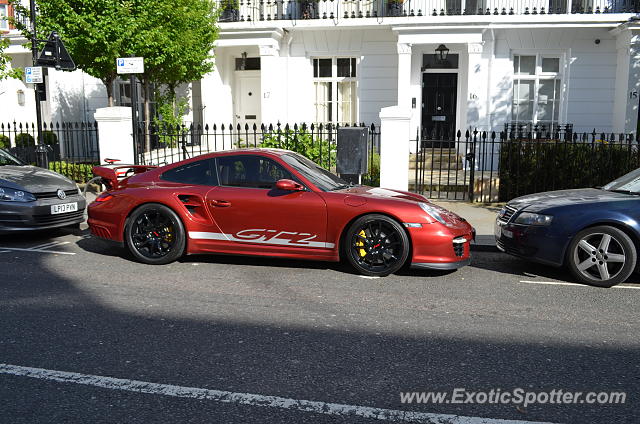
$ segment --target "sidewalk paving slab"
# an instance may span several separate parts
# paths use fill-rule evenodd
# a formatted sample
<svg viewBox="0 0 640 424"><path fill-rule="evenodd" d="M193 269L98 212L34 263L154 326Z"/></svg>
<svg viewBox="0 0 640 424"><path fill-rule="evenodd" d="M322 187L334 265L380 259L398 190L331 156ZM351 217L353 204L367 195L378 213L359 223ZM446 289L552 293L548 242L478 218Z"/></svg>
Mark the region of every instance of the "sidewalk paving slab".
<svg viewBox="0 0 640 424"><path fill-rule="evenodd" d="M476 235L475 246L481 248L473 250L498 250L495 246L494 225L496 217L502 206L501 204L494 204L474 203L459 201L433 200L434 203L455 213L466 219L476 230Z"/></svg>

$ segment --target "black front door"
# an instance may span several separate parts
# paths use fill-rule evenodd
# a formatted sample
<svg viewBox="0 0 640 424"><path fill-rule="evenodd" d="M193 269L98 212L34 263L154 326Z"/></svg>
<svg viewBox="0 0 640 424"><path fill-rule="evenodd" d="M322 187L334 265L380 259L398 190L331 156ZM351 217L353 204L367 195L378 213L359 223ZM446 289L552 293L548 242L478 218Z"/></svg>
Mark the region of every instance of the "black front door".
<svg viewBox="0 0 640 424"><path fill-rule="evenodd" d="M455 146L456 122L457 92L457 74L453 73L424 73L423 78L422 107L422 147L451 147Z"/></svg>

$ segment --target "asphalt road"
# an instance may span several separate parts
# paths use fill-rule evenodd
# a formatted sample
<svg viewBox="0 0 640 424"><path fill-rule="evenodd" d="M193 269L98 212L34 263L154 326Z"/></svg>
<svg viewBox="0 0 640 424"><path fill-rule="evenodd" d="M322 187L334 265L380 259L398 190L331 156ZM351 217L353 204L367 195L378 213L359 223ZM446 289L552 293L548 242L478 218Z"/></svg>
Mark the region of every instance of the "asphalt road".
<svg viewBox="0 0 640 424"><path fill-rule="evenodd" d="M475 252L472 265L452 273L407 272L385 278L362 278L339 264L222 256L193 256L163 267L138 264L120 249L88 236L85 229L0 239L0 365L0 423L66 422L365 423L381 421L346 413L327 403L350 405L362 412L368 407L496 419L580 423L636 423L640 414L638 394L640 387L640 286L631 281L621 288L603 289L578 285L548 284L569 281L566 273L485 250ZM525 407L512 404L402 404L399 392L452 391L457 388L479 391L524 389L528 391L626 392L626 404L536 404ZM481 423L479 418L449 418L433 415L430 422ZM144 394L133 380L166 385ZM52 371L76 373L62 381ZM316 402L303 412L299 400ZM175 395L193 392L210 389L190 398ZM388 422L401 422L401 416L390 414ZM41 368L22 375L20 367ZM267 396L287 398L284 402Z"/></svg>

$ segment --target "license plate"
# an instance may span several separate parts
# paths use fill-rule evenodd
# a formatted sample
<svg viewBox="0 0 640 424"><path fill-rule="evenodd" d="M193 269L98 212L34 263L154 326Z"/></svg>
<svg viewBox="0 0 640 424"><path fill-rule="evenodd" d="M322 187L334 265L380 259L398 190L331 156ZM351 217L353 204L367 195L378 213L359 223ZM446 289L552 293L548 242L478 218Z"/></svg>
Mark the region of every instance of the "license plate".
<svg viewBox="0 0 640 424"><path fill-rule="evenodd" d="M496 238L499 238L503 236L509 238L513 238L513 232L505 229L502 224L498 221L496 221L496 223L494 227L494 234Z"/></svg>
<svg viewBox="0 0 640 424"><path fill-rule="evenodd" d="M72 202L74 203L69 203L52 205L51 208L51 214L59 214L71 212L74 212L78 210L78 206L77 202Z"/></svg>

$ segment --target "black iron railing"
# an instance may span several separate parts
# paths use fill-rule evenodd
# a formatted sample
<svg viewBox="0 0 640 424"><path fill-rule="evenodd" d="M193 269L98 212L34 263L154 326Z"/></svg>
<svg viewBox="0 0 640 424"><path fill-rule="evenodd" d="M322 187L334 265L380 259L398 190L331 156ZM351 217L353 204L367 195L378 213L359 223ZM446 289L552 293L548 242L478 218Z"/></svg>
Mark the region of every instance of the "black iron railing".
<svg viewBox="0 0 640 424"><path fill-rule="evenodd" d="M600 186L640 166L639 136L632 134L616 134L596 132L577 132L569 125L551 127L535 126L520 128L509 125L503 131L457 131L455 139L424 147L423 140L416 139L416 150L412 162L414 170L411 188L432 198L489 202L501 202L523 195L544 191Z"/></svg>
<svg viewBox="0 0 640 424"><path fill-rule="evenodd" d="M342 126L334 124L279 124L273 125L239 125L225 124L178 126L169 126L161 124L139 125L137 129L137 159L140 164L165 165L211 152L241 148L276 148L290 150L300 153L327 169L336 172L338 130ZM353 126L368 128L368 173L362 176L363 184L379 185L379 170L380 158L379 153L380 135L379 128L374 125L354 124Z"/></svg>
<svg viewBox="0 0 640 424"><path fill-rule="evenodd" d="M561 0L217 0L221 11L221 22L324 19L336 20L343 19L397 17L438 16L473 15L497 16L518 15L588 14L615 13L640 13L640 0Z"/></svg>
<svg viewBox="0 0 640 424"><path fill-rule="evenodd" d="M48 168L64 175L78 182L85 182L92 177L92 166L99 163L99 153L97 123L93 122L77 122L73 123L44 123L41 131L43 143L46 147L46 153ZM38 137L37 125L33 123L13 123L0 123L0 147L8 151L27 164L34 165L38 163L37 143Z"/></svg>

